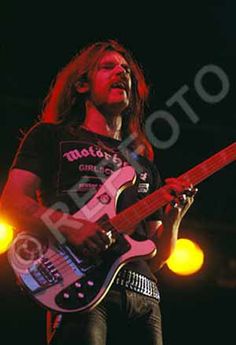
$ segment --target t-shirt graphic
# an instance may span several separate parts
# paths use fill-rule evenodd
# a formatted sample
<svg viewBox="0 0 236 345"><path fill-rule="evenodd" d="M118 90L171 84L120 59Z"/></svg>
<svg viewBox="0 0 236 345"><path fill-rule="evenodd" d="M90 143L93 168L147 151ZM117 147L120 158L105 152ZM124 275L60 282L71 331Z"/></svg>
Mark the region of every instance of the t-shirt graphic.
<svg viewBox="0 0 236 345"><path fill-rule="evenodd" d="M67 192L69 188L70 192L84 193L92 190L97 191L109 176L115 171L129 164L122 155L118 148L101 147L100 145L86 141L66 141L60 143L60 163L58 187L59 193ZM69 181L68 185L65 183Z"/></svg>

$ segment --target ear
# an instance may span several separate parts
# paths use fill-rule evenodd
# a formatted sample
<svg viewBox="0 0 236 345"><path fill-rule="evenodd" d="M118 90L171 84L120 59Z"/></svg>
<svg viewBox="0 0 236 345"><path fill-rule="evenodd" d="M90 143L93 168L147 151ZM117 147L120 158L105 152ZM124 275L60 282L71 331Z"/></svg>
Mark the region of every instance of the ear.
<svg viewBox="0 0 236 345"><path fill-rule="evenodd" d="M77 91L77 92L83 94L89 91L89 83L86 81L78 81L75 83L75 87Z"/></svg>

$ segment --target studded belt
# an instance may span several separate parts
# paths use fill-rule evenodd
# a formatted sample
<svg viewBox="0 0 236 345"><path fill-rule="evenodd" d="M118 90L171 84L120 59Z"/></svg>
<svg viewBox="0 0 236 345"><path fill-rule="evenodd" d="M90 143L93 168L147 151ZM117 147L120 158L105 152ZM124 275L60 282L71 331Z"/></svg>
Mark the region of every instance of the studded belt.
<svg viewBox="0 0 236 345"><path fill-rule="evenodd" d="M148 278L143 275L130 270L123 270L119 272L118 273L115 279L114 285L117 286L121 286L144 295L160 300L160 296L156 283L152 280Z"/></svg>

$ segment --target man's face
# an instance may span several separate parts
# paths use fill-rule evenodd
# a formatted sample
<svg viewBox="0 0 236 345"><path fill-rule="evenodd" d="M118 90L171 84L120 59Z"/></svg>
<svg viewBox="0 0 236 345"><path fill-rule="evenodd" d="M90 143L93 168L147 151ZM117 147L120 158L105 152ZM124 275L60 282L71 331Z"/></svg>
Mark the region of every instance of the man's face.
<svg viewBox="0 0 236 345"><path fill-rule="evenodd" d="M89 83L90 99L96 107L101 107L109 111L120 112L129 106L131 91L131 73L130 68L127 62L122 55L114 51L110 52L106 52L103 56L99 61L95 69L91 74L89 78Z"/></svg>

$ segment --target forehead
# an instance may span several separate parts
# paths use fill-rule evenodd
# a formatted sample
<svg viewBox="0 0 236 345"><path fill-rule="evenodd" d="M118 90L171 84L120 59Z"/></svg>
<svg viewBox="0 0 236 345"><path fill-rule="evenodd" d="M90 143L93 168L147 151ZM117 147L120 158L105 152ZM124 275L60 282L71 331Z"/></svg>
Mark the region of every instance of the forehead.
<svg viewBox="0 0 236 345"><path fill-rule="evenodd" d="M128 65L128 63L126 59L119 53L115 51L107 51L109 52L105 52L103 56L99 59L98 64L102 64L107 62L111 62L120 64L124 64Z"/></svg>

